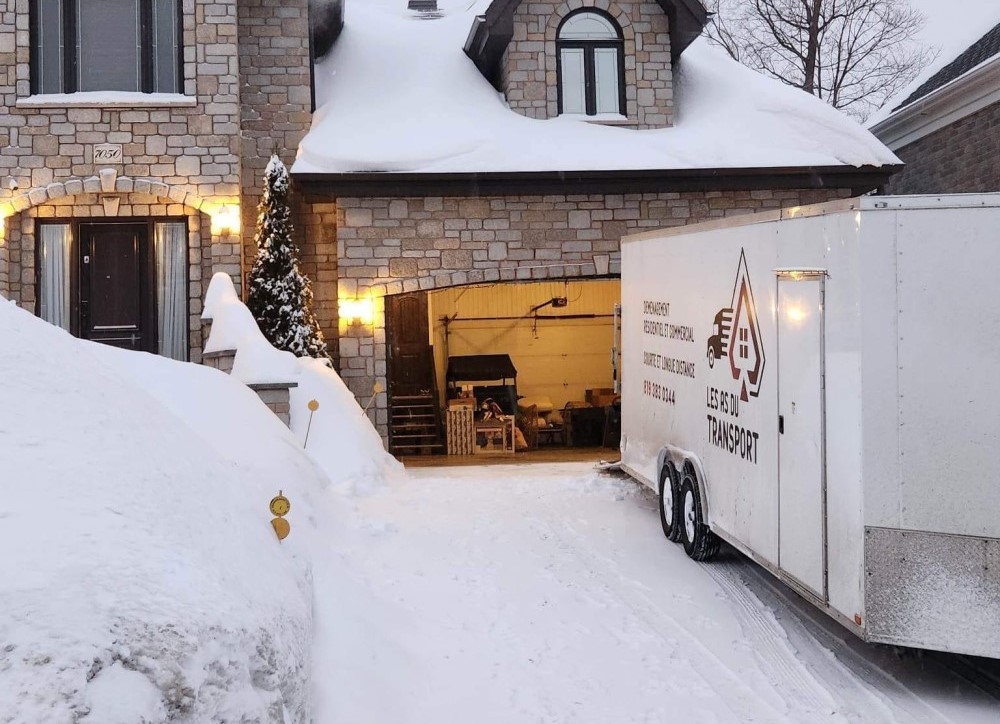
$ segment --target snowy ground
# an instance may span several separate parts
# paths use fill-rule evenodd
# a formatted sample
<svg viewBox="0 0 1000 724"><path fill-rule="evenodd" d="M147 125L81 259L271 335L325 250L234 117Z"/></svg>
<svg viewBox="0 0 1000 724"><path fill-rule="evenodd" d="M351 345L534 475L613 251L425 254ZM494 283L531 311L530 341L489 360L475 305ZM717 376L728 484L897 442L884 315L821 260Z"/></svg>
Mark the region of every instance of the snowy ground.
<svg viewBox="0 0 1000 724"><path fill-rule="evenodd" d="M600 476L584 464L525 467L425 469L375 495L356 500L325 561L316 568L317 647L314 664L317 722L662 722L687 720L701 722L996 722L1000 703L965 685L934 662L900 658L886 648L868 646L817 623L771 591L756 567L734 554L713 565L696 564L661 536L654 497L631 481Z"/></svg>

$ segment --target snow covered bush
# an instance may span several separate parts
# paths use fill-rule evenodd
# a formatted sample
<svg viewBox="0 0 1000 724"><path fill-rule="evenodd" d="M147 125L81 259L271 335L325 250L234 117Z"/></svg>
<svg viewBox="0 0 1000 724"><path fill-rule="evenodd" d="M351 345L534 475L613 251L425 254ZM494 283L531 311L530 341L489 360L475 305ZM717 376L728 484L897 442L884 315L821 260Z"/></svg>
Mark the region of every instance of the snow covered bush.
<svg viewBox="0 0 1000 724"><path fill-rule="evenodd" d="M328 354L323 334L311 309L313 297L309 279L301 272L297 258L298 250L292 239L292 227L288 202L290 179L287 169L276 155L272 156L265 170L263 195L260 204L255 236L257 254L249 279L248 306L266 338L274 347L301 356L325 358Z"/></svg>

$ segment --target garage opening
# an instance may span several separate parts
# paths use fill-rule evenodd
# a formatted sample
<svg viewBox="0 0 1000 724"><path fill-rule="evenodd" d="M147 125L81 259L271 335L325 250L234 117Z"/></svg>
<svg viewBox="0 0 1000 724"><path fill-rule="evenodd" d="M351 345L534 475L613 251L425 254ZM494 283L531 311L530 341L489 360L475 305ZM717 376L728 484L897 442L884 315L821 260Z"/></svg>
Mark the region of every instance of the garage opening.
<svg viewBox="0 0 1000 724"><path fill-rule="evenodd" d="M518 459L578 459L582 450L617 450L620 434L620 408L614 390L613 350L616 324L615 309L620 300L620 279L576 279L539 282L503 282L397 295L386 298L387 362L390 450L397 456L428 455L475 456L482 462Z"/></svg>

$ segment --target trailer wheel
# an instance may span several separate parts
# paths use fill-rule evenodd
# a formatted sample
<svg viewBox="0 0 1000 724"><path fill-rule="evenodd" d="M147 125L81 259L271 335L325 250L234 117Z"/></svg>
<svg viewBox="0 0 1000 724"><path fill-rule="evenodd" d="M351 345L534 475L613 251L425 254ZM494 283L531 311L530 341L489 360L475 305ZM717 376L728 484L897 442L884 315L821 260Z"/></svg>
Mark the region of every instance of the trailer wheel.
<svg viewBox="0 0 1000 724"><path fill-rule="evenodd" d="M697 561L708 561L718 553L720 542L718 537L713 534L705 523L703 509L696 480L692 474L688 473L684 477L680 490L680 512L682 524L682 540L685 551L690 558Z"/></svg>
<svg viewBox="0 0 1000 724"><path fill-rule="evenodd" d="M707 354L709 369L714 368L715 356L713 351L710 347Z"/></svg>
<svg viewBox="0 0 1000 724"><path fill-rule="evenodd" d="M668 540L675 542L681 540L681 524L679 510L679 492L677 482L678 476L675 468L672 463L667 463L661 471L659 489L660 519L663 531Z"/></svg>

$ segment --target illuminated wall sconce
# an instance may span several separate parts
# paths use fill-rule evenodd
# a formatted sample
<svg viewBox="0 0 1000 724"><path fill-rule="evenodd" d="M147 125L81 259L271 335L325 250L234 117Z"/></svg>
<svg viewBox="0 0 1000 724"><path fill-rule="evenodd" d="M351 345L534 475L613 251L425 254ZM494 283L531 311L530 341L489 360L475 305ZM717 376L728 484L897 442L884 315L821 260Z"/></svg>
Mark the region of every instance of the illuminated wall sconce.
<svg viewBox="0 0 1000 724"><path fill-rule="evenodd" d="M361 298L355 299L343 298L338 301L338 308L340 319L346 321L349 325L358 326L372 326L374 323L374 315L375 309L374 300L370 298Z"/></svg>
<svg viewBox="0 0 1000 724"><path fill-rule="evenodd" d="M226 237L239 232L240 228L240 210L238 204L222 204L211 213L212 225L212 234L216 236Z"/></svg>
<svg viewBox="0 0 1000 724"><path fill-rule="evenodd" d="M609 274L610 262L610 255L606 254L598 254L593 257L595 267L595 271L598 276L603 276Z"/></svg>
<svg viewBox="0 0 1000 724"><path fill-rule="evenodd" d="M13 208L8 204L0 206L0 246L5 243L7 236L7 231L8 221L14 212Z"/></svg>

